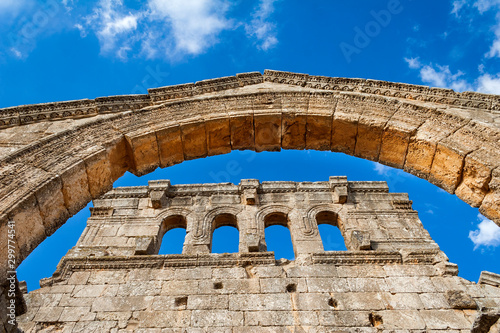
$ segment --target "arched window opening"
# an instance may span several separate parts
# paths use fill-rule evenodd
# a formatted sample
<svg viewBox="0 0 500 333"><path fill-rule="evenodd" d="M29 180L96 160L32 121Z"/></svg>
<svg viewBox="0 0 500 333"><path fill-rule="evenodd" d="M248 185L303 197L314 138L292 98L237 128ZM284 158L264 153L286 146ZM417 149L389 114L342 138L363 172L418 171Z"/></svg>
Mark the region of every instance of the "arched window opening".
<svg viewBox="0 0 500 333"><path fill-rule="evenodd" d="M339 228L339 223L337 214L329 211L323 211L316 214L316 219L318 226L319 232L322 240L324 251L346 251L345 241Z"/></svg>
<svg viewBox="0 0 500 333"><path fill-rule="evenodd" d="M274 251L275 255L275 259L280 259L282 258L294 261L295 257L290 231L288 225L288 218L286 214L282 213L272 213L267 215L264 221L265 229L265 238L267 247L267 251Z"/></svg>
<svg viewBox="0 0 500 333"><path fill-rule="evenodd" d="M165 219L162 223L160 231L160 236L161 242L158 254L182 254L183 247L186 234L186 229L187 225L186 220L183 216L179 215L174 215Z"/></svg>
<svg viewBox="0 0 500 333"><path fill-rule="evenodd" d="M212 236L212 242L211 253L235 253L239 251L239 234L237 220L236 216L232 214L228 213L223 213L216 216L213 221L212 226L212 230L214 230Z"/></svg>

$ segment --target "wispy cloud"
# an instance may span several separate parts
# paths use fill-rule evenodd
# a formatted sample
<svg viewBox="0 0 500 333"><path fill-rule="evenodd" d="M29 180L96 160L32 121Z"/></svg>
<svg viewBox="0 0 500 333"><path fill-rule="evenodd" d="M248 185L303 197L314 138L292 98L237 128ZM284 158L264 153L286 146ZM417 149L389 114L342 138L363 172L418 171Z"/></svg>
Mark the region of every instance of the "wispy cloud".
<svg viewBox="0 0 500 333"><path fill-rule="evenodd" d="M258 7L252 15L252 19L250 23L245 25L246 34L256 39L258 43L260 49L265 51L277 45L278 41L277 37L276 24L268 20L274 11L274 2L277 0L261 0L261 1Z"/></svg>
<svg viewBox="0 0 500 333"><path fill-rule="evenodd" d="M167 29L173 37L175 50L184 53L196 55L205 52L206 49L217 43L219 34L223 31L232 27L232 22L225 17L230 4L220 0L171 0L167 1L159 0L149 0L149 21L158 21L167 24ZM167 37L163 33L148 34L148 39L149 48L153 47L155 39ZM160 43L167 51L171 51L167 45L172 44L168 43Z"/></svg>
<svg viewBox="0 0 500 333"><path fill-rule="evenodd" d="M418 69L420 78L423 82L435 87L449 88L459 92L468 91L474 91L492 94L500 94L500 74L494 75L495 74L484 73L475 79L468 81L464 72L460 71L452 72L449 67L431 63L427 64L422 64L418 59L412 58L411 59L405 58L405 60L408 64L409 68L414 69Z"/></svg>
<svg viewBox="0 0 500 333"><path fill-rule="evenodd" d="M466 4L466 1L464 0L457 0L452 3L452 7L453 6L451 13L458 17L459 16L459 12L462 7Z"/></svg>
<svg viewBox="0 0 500 333"><path fill-rule="evenodd" d="M456 17L460 17L459 13L466 8L472 9L476 9L481 15L491 10L496 11L496 24L492 30L494 31L495 37L490 47L489 51L485 53L485 58L491 58L500 57L500 0L477 0L471 3L467 3L463 0L454 1L453 6L452 14L455 14Z"/></svg>
<svg viewBox="0 0 500 333"><path fill-rule="evenodd" d="M478 221L480 221L478 225L478 229L470 231L468 236L474 244L474 250L482 246L487 247L496 247L500 245L500 227L490 220L483 216L484 215L478 214Z"/></svg>
<svg viewBox="0 0 500 333"><path fill-rule="evenodd" d="M135 41L135 33L137 29L139 18L143 15L140 13L132 13L125 8L122 0L100 0L93 13L85 18L85 25L78 24L74 26L81 31L82 37L87 34L86 28L94 30L99 40L101 47L101 52L104 53L114 52L120 58L127 58L123 51L125 49L130 49L130 45Z"/></svg>

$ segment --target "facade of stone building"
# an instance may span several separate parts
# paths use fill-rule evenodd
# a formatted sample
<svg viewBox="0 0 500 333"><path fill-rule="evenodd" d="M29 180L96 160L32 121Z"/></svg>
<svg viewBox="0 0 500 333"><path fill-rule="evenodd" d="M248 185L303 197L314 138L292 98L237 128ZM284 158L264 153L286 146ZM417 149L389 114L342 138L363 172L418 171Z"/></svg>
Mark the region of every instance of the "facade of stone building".
<svg viewBox="0 0 500 333"><path fill-rule="evenodd" d="M41 288L24 295L28 312L18 317L20 328L26 332L351 332L498 332L500 328L500 275L483 271L478 284L459 278L457 265L451 263L423 227L407 194L390 193L385 182L348 181L345 177L332 177L326 182L260 182L254 179L241 180L239 185L227 183L213 184L173 185L167 180L150 181L148 186L115 188L95 201L87 225L77 244L63 258L53 276L41 281ZM296 260L277 260L267 249L264 228L275 224L286 226L290 231ZM239 253L211 253L213 231L220 226L235 226L239 233ZM186 234L182 254L158 255L164 233L176 227L186 228ZM339 228L348 251L324 251L318 224L329 224Z"/></svg>

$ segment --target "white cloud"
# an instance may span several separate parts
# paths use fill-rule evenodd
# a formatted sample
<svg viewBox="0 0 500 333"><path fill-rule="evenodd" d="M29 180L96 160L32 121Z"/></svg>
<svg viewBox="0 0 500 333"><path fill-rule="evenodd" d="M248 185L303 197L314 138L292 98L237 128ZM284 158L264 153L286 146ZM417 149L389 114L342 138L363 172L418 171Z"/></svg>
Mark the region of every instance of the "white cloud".
<svg viewBox="0 0 500 333"><path fill-rule="evenodd" d="M474 250L481 246L491 247L495 247L500 245L500 227L490 220L483 216L484 215L479 214L477 219L481 222L478 225L478 229L470 231L468 236L474 244Z"/></svg>
<svg viewBox="0 0 500 333"><path fill-rule="evenodd" d="M274 5L273 5L276 0L261 0L261 1L258 7L255 11L252 16L253 18L250 24L245 25L245 29L248 36L256 38L259 44L259 48L265 51L275 46L278 42L276 29L276 25L268 20L274 11Z"/></svg>
<svg viewBox="0 0 500 333"><path fill-rule="evenodd" d="M493 7L498 6L500 6L500 0L477 0L474 4L473 6L477 8L481 14L489 10Z"/></svg>
<svg viewBox="0 0 500 333"><path fill-rule="evenodd" d="M85 28L94 29L101 45L101 51L105 53L115 51L118 57L120 57L119 51L124 47L127 47L134 40L134 33L137 28L137 22L141 15L140 13L134 14L127 12L123 5L122 0L100 0L92 15L85 18L86 24L84 28L80 23L74 26L80 30L83 37L86 33Z"/></svg>
<svg viewBox="0 0 500 333"><path fill-rule="evenodd" d="M477 91L484 93L500 95L500 75L492 76L491 75L486 73L486 74L481 75L478 80L478 86Z"/></svg>
<svg viewBox="0 0 500 333"><path fill-rule="evenodd" d="M20 58L24 57L23 56L21 52L17 49L13 47L10 49L12 53L13 53L15 57Z"/></svg>
<svg viewBox="0 0 500 333"><path fill-rule="evenodd" d="M453 2L453 8L451 12L451 13L456 15L458 18L459 14L458 14L461 9L466 3L466 1L464 0L457 0Z"/></svg>
<svg viewBox="0 0 500 333"><path fill-rule="evenodd" d="M453 74L448 66L443 66L430 64L424 65L411 59L405 58L405 60L411 69L419 69L420 78L423 82L431 85L437 87L449 88L459 92L466 91L474 91L491 94L500 94L500 74L492 75L488 73L484 73L484 66L479 66L479 69L482 74L471 83L463 78L465 74L463 72L459 71Z"/></svg>
<svg viewBox="0 0 500 333"><path fill-rule="evenodd" d="M231 28L232 24L225 16L229 5L221 0L149 0L149 4L151 19L159 19L169 24L175 43L176 50L189 54L200 54L217 42L217 36L224 30ZM150 42L150 46L155 45Z"/></svg>
<svg viewBox="0 0 500 333"><path fill-rule="evenodd" d="M421 66L420 62L418 58L404 58L404 59L408 64L411 69L413 69L420 68Z"/></svg>
<svg viewBox="0 0 500 333"><path fill-rule="evenodd" d="M431 64L422 66L420 70L420 76L423 82L428 83L432 86L446 88L450 88L456 91L461 91L472 90L472 88L465 80L460 78L465 74L460 71L452 73L449 66L445 66L435 65L435 66Z"/></svg>

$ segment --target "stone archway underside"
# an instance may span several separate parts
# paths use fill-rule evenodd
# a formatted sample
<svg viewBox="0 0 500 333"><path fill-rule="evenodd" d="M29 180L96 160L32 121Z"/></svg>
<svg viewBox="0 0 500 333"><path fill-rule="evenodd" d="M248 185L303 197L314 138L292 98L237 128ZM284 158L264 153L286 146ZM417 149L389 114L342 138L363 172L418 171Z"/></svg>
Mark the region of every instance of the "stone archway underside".
<svg viewBox="0 0 500 333"><path fill-rule="evenodd" d="M147 95L133 95L14 107L0 110L0 216L1 252L7 253L7 220L16 221L18 262L22 261L35 247L90 201L111 189L113 182L128 170L141 176L159 167L166 167L186 160L227 153L234 150L276 151L282 149L308 149L337 151L375 161L401 169L427 180L460 198L500 225L500 96L471 93L456 93L451 90L369 80L322 77L266 70L264 75L257 72L175 86L151 89Z"/></svg>

